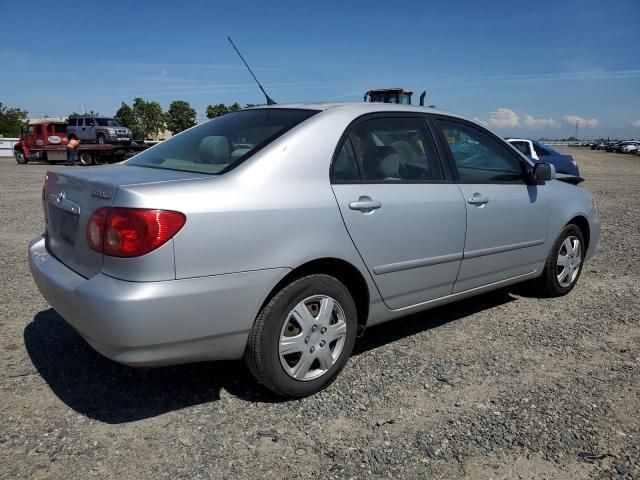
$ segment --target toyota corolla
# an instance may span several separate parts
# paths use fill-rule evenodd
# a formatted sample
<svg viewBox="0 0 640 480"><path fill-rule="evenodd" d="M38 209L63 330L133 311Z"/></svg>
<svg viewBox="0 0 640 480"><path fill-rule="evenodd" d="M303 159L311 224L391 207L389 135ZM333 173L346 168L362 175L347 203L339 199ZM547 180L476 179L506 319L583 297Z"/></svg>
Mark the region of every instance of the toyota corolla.
<svg viewBox="0 0 640 480"><path fill-rule="evenodd" d="M366 327L522 281L546 296L562 296L574 289L584 263L595 251L601 228L590 192L561 178L550 164L534 163L483 126L454 114L427 108L377 103L279 105L230 113L187 130L119 165L48 171L42 193L46 230L28 246L32 276L47 301L99 352L115 361L136 367L222 359L244 359L259 382L278 394L297 398L319 391L336 378Z"/></svg>

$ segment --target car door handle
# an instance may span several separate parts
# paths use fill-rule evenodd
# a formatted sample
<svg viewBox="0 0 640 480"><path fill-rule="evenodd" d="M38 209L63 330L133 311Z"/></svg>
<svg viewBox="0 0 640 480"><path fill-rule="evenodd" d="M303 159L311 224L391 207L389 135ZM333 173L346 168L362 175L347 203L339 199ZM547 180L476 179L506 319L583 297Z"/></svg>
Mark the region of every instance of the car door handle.
<svg viewBox="0 0 640 480"><path fill-rule="evenodd" d="M381 208L382 202L373 200L368 197L360 197L359 201L349 202L349 208L353 210L358 210L365 213L373 211L373 210Z"/></svg>
<svg viewBox="0 0 640 480"><path fill-rule="evenodd" d="M473 196L468 198L467 200L469 204L479 205L483 205L488 203L489 202L489 198L485 196L475 192Z"/></svg>

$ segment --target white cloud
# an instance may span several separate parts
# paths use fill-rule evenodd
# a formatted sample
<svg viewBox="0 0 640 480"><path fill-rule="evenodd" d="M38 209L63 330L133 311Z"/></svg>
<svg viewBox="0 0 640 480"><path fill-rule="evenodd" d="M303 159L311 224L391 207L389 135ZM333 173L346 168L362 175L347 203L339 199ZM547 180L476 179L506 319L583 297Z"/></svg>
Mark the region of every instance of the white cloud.
<svg viewBox="0 0 640 480"><path fill-rule="evenodd" d="M495 111L490 113L490 117L488 121L483 121L475 118L475 120L486 126L495 128L512 127L516 127L520 125L519 117L513 110L506 108L502 107Z"/></svg>
<svg viewBox="0 0 640 480"><path fill-rule="evenodd" d="M528 114L524 114L524 124L529 127L533 128L537 128L558 127L560 123L552 118L536 118Z"/></svg>
<svg viewBox="0 0 640 480"><path fill-rule="evenodd" d="M567 123L574 125L578 124L578 126L591 128L595 127L599 125L599 121L595 118L587 119L574 115L565 114L562 119Z"/></svg>
<svg viewBox="0 0 640 480"><path fill-rule="evenodd" d="M631 122L632 126L636 127L640 127L640 119L638 120L634 120L636 121Z"/></svg>

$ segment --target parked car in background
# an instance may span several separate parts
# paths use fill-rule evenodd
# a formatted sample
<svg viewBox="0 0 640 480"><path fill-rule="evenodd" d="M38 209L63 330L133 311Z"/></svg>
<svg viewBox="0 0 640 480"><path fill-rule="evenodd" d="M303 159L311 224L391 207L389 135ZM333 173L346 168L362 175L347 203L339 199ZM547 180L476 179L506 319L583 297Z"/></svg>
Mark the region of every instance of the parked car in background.
<svg viewBox="0 0 640 480"><path fill-rule="evenodd" d="M562 173L579 177L579 169L575 160L572 156L560 153L548 146L529 139L513 138L508 138L507 141L518 150L535 162L543 162L550 163L554 165L558 173Z"/></svg>
<svg viewBox="0 0 640 480"><path fill-rule="evenodd" d="M605 146L604 150L608 152L615 152L620 145L625 142L616 141L612 141L614 142L608 142Z"/></svg>
<svg viewBox="0 0 640 480"><path fill-rule="evenodd" d="M115 144L119 143L130 144L132 140L132 134L131 130L120 125L116 119L109 117L75 116L69 117L67 128L67 135L69 139L76 138L82 142L95 142L99 144Z"/></svg>
<svg viewBox="0 0 640 480"><path fill-rule="evenodd" d="M623 144L618 147L616 151L620 153L636 153L638 149L640 146L640 142L634 141L629 141L627 142L623 142Z"/></svg>
<svg viewBox="0 0 640 480"><path fill-rule="evenodd" d="M529 279L539 294L555 297L569 293L577 283L584 262L595 253L601 228L591 193L555 175L553 164L533 162L483 126L459 116L429 108L383 103L279 105L230 113L191 128L117 165L48 171L42 194L47 230L29 244L29 263L34 280L53 308L98 351L116 361L136 367L222 359L244 359L258 381L281 396L300 397L320 391L333 381L351 354L357 337L366 327ZM560 302L543 304L545 309L564 308Z"/></svg>

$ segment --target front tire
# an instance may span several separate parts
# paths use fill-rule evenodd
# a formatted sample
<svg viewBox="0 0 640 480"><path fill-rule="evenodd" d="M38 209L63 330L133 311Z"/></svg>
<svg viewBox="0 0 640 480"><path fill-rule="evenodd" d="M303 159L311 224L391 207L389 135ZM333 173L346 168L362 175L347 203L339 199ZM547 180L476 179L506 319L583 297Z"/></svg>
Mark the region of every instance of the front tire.
<svg viewBox="0 0 640 480"><path fill-rule="evenodd" d="M299 398L314 394L332 383L346 363L353 349L357 330L357 310L349 290L336 278L321 274L314 274L297 279L275 294L260 312L250 333L244 358L250 370L259 383L275 393L285 397Z"/></svg>
<svg viewBox="0 0 640 480"><path fill-rule="evenodd" d="M564 227L553 246L545 264L542 275L537 280L537 286L541 294L550 297L558 297L568 294L575 286L581 273L586 251L586 247L583 235L579 227L573 224L570 224Z"/></svg>
<svg viewBox="0 0 640 480"><path fill-rule="evenodd" d="M22 165L27 163L27 159L23 152L21 151L15 151L14 154L15 158L17 163Z"/></svg>
<svg viewBox="0 0 640 480"><path fill-rule="evenodd" d="M98 134L97 139L97 143L101 145L107 144L107 142L106 137L102 134Z"/></svg>

